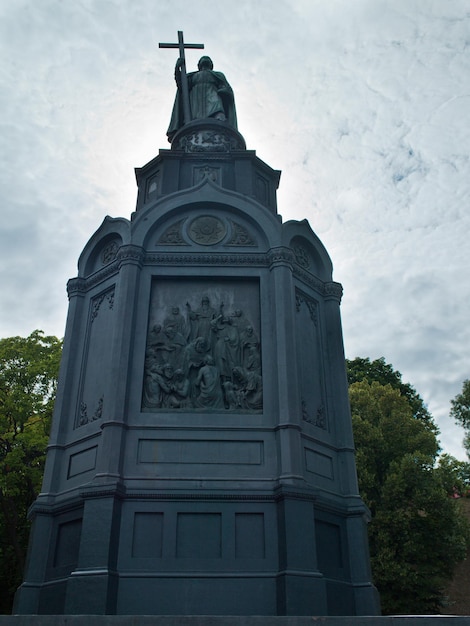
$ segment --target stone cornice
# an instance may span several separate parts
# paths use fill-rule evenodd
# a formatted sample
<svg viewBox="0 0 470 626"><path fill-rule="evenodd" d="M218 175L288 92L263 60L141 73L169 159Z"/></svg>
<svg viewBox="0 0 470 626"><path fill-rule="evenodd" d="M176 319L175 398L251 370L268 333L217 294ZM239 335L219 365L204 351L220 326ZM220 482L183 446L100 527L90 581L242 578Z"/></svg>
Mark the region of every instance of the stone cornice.
<svg viewBox="0 0 470 626"><path fill-rule="evenodd" d="M146 254L145 259L145 264L158 265L209 265L232 266L241 266L252 265L258 267L264 267L268 265L268 260L265 254L259 253L251 253L247 254L243 253L195 253L191 254L185 253L167 253L151 252Z"/></svg>
<svg viewBox="0 0 470 626"><path fill-rule="evenodd" d="M69 280L67 284L67 290L69 298L73 296L84 294L96 285L101 283L110 277L118 273L119 269L119 261L117 260L102 269L94 273L87 278L78 277Z"/></svg>
<svg viewBox="0 0 470 626"><path fill-rule="evenodd" d="M254 267L267 267L271 269L277 266L283 265L289 268L295 277L328 299L334 300L340 303L343 291L341 284L333 281L325 282L301 267L296 263L295 254L290 247L282 246L271 248L267 253L245 252L235 253L213 252L196 252L192 253L182 252L146 252L139 246L131 244L121 246L114 261L86 278L78 277L70 279L67 284L68 297L83 295L93 287L103 282L112 276L118 274L121 267L127 264L135 264L141 267L147 265L170 266L187 266Z"/></svg>

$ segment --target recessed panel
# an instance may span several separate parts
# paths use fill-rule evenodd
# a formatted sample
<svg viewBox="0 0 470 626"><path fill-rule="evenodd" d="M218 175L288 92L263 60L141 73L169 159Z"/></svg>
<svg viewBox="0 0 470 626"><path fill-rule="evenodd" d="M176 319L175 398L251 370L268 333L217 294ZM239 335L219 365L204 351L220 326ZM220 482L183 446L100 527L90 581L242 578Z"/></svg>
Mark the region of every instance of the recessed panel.
<svg viewBox="0 0 470 626"><path fill-rule="evenodd" d="M221 557L221 513L179 513L177 517L177 541L176 554L177 558L208 559Z"/></svg>
<svg viewBox="0 0 470 626"><path fill-rule="evenodd" d="M93 470L96 464L97 446L91 447L71 455L69 461L68 478L71 478L77 475Z"/></svg>
<svg viewBox="0 0 470 626"><path fill-rule="evenodd" d="M260 413L263 408L263 389L261 355L259 281L247 279L204 280L200 279L162 280L154 279L152 286L144 370L144 382L142 398L142 410L147 412L180 411Z"/></svg>
<svg viewBox="0 0 470 626"><path fill-rule="evenodd" d="M132 556L136 558L160 558L162 554L163 524L163 513L150 513L145 512L141 513L135 513L134 518Z"/></svg>
<svg viewBox="0 0 470 626"><path fill-rule="evenodd" d="M264 513L238 513L235 516L236 547L236 558L245 559L261 559L265 558L265 538L264 517Z"/></svg>
<svg viewBox="0 0 470 626"><path fill-rule="evenodd" d="M190 464L223 464L246 465L260 465L263 460L263 442L255 441L234 441L218 440L214 441L192 440L172 440L140 439L138 449L138 463L167 463Z"/></svg>

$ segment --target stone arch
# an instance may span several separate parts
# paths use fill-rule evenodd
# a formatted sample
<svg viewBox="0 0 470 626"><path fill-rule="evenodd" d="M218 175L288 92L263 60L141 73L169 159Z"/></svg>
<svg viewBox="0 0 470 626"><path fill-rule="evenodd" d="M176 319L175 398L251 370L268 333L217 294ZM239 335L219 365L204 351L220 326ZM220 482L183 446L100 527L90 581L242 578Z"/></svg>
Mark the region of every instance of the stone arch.
<svg viewBox="0 0 470 626"><path fill-rule="evenodd" d="M129 221L123 218L114 218L106 217L102 224L90 239L86 245L78 261L78 275L81 277L86 277L103 268L109 265L115 261L120 247L129 242Z"/></svg>

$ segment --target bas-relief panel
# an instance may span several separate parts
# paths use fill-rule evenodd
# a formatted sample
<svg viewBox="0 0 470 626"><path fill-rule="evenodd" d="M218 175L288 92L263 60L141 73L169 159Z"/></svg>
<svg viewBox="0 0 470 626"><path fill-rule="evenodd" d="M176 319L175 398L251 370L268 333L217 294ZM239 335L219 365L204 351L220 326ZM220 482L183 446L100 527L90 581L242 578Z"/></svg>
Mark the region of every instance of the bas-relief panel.
<svg viewBox="0 0 470 626"><path fill-rule="evenodd" d="M155 279L152 286L145 359L142 404L143 411L152 412L162 410L202 410L253 413L261 412L263 407L263 393L261 355L259 285L258 280L219 280L185 279L168 281Z"/></svg>

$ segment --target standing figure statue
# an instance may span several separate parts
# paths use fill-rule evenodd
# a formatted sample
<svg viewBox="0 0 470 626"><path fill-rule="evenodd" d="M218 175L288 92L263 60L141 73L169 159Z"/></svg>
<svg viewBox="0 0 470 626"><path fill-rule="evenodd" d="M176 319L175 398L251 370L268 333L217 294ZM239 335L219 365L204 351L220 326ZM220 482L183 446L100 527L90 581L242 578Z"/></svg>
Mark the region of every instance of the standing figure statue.
<svg viewBox="0 0 470 626"><path fill-rule="evenodd" d="M226 121L231 126L237 130L237 122L233 90L226 79L223 73L214 71L212 60L207 56L202 56L198 64L198 71L187 74L187 78L191 120L210 118ZM174 135L184 124L181 69L183 65L183 59L178 58L175 69L175 78L177 86L177 91L171 119L167 134L170 142Z"/></svg>

